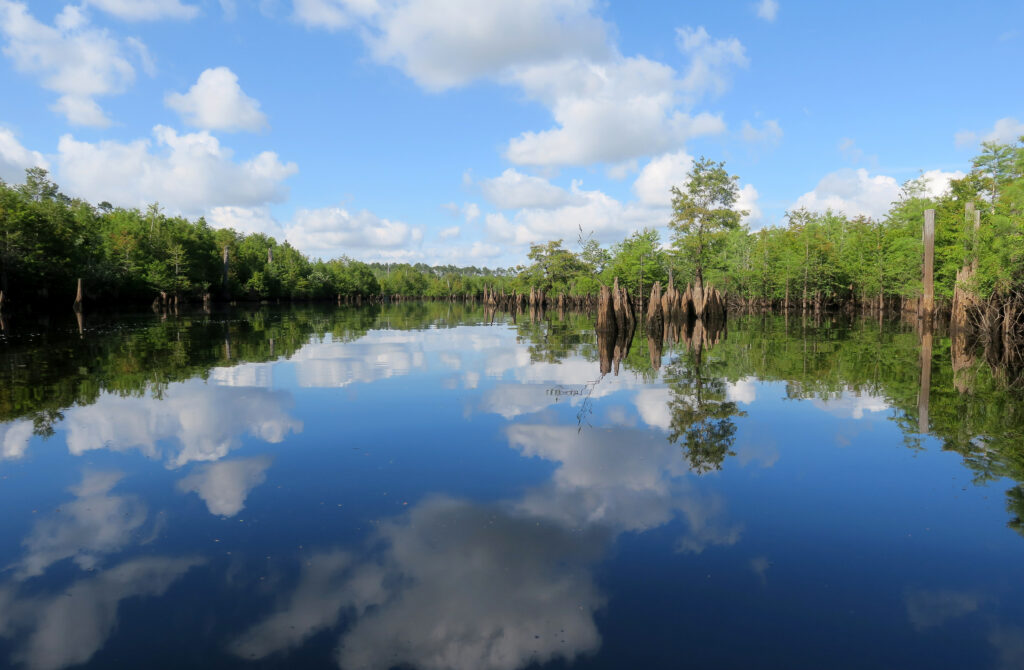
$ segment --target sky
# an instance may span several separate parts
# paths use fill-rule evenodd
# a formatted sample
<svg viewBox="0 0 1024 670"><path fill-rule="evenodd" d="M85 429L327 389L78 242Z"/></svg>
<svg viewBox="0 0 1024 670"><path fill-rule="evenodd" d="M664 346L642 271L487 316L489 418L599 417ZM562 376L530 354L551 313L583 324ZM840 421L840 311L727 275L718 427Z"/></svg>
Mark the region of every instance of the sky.
<svg viewBox="0 0 1024 670"><path fill-rule="evenodd" d="M784 224L786 211L799 207L882 217L907 180L923 177L933 195L967 171L983 140L1013 142L1024 129L1024 2L833 2L765 0L710 3L541 0L84 0L78 4L0 0L0 179L19 184L27 167L45 166L66 194L139 209L156 202L169 214L206 218L211 225L274 235L313 257L502 267L524 263L530 244L558 238L575 250L581 233L610 244L643 227L658 228L667 242L672 184L682 186L695 156L720 160L739 178L741 208L751 229Z"/></svg>

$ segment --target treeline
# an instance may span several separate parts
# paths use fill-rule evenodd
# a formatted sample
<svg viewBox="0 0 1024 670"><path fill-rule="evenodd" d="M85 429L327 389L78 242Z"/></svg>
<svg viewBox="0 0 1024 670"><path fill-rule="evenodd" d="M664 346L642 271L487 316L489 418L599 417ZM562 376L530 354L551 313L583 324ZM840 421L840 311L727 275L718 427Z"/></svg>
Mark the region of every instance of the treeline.
<svg viewBox="0 0 1024 670"><path fill-rule="evenodd" d="M969 289L980 298L1018 293L1024 288L1024 140L1009 145L987 143L972 163L973 169L938 198L929 197L923 179L909 181L886 215L878 220L832 212L789 211L784 226L749 230L736 210L737 180L720 162L697 160L684 187L674 189L669 241L652 229L641 230L606 248L586 234L587 221L580 221L578 238L567 246L560 239L531 245L527 264L512 269L372 263L343 258L328 261L314 260L266 235L211 228L202 218L195 221L165 215L156 204L143 211L89 203L64 196L43 169L29 169L23 185L0 184L0 289L8 305L30 305L49 300L68 303L81 277L89 300L99 303L148 303L161 293L185 299L270 300L420 298L478 298L487 293L543 293L553 304L557 295L592 297L616 278L635 299L647 295L656 281L665 285L671 271L679 286L699 278L721 290L733 306L827 308L842 307L898 307L921 296L922 226L925 209L935 209L935 296L940 309L950 306L960 268L974 262ZM981 215L978 230L965 208L970 202Z"/></svg>
<svg viewBox="0 0 1024 670"><path fill-rule="evenodd" d="M194 221L164 214L156 203L145 210L117 208L105 202L96 205L64 195L43 169L31 168L21 186L0 182L0 289L5 307L71 304L79 278L84 284L86 301L95 304L148 304L161 294L187 301L200 301L206 296L218 300L261 300L374 299L383 296L434 297L477 294L504 279L502 271L472 268L369 264L346 258L325 261L310 259L289 244L260 233L243 234L231 229L213 229L202 217Z"/></svg>

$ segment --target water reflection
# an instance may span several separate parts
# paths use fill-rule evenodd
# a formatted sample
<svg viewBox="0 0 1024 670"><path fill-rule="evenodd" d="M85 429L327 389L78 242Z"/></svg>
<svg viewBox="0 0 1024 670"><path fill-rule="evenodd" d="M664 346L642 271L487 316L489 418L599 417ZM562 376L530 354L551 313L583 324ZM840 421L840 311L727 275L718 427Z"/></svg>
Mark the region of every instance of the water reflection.
<svg viewBox="0 0 1024 670"><path fill-rule="evenodd" d="M169 386L162 394L137 397L101 395L93 405L70 410L63 425L69 452L76 455L99 449L122 451L137 449L148 458L163 460L169 468L177 468L194 461L211 461L221 459L241 444L241 436L248 435L272 444L282 442L288 434L301 432L303 424L289 415L288 410L294 403L291 394L285 391L271 391L267 389L211 386L195 381Z"/></svg>
<svg viewBox="0 0 1024 670"><path fill-rule="evenodd" d="M20 580L41 575L54 563L69 558L81 569L92 569L100 563L104 555L119 551L128 544L136 530L147 520L147 507L137 496L112 494L111 491L124 475L114 472L87 472L79 484L70 489L76 499L64 503L54 514L38 519L30 535L22 542L26 552L15 568L14 577Z"/></svg>
<svg viewBox="0 0 1024 670"><path fill-rule="evenodd" d="M130 560L87 578L79 579L58 592L46 594L33 593L21 595L19 588L9 585L0 587L0 636L12 639L16 643L10 660L17 664L37 670L54 670L87 662L106 642L116 628L120 604L126 600L139 597L155 597L163 595L171 585L190 569L202 563L200 558L159 558L155 557Z"/></svg>
<svg viewBox="0 0 1024 670"><path fill-rule="evenodd" d="M236 515L244 508L246 498L252 489L265 481L267 468L271 465L271 459L264 456L200 465L187 476L178 482L178 488L184 492L195 492L205 503L210 513L218 516L231 517Z"/></svg>
<svg viewBox="0 0 1024 670"><path fill-rule="evenodd" d="M803 643L810 658L847 658L823 639L885 639L914 659L922 652L913 640L943 631L949 643L1009 665L1019 659L1013 637L1024 617L1005 603L1024 595L1004 522L1020 532L1024 515L1024 485L1011 485L994 509L949 460L928 459L937 447L960 454L973 484L1024 479L1020 447L1024 404L981 359L960 356L939 331L926 358L914 327L898 323L741 317L724 330L673 329L604 341L584 314L487 315L462 305L427 304L330 311L311 308L168 318L51 339L44 347L13 335L0 354L0 501L12 512L0 528L9 555L0 590L0 659L29 667L52 668L87 662L116 637L126 600L136 612L160 612L175 583L194 594L199 610L187 630L212 668L256 661L265 666L517 668L550 663L624 667L678 661L687 646L698 665L716 665L700 650L731 648L738 634L756 651L730 658L739 667L794 652L779 646L795 631L818 627L824 633ZM151 665L145 649L121 647L127 665ZM710 620L736 621L733 636L701 627ZM878 502L863 494L869 480L888 496ZM658 638L659 624L692 622ZM950 650L929 638L934 660ZM185 653L166 664L189 665Z"/></svg>

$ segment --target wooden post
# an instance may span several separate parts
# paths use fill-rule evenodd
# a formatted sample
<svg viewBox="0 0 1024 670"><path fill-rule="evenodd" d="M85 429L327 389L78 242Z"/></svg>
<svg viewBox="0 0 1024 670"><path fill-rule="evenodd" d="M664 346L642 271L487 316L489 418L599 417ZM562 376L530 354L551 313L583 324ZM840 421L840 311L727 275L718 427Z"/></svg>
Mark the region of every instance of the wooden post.
<svg viewBox="0 0 1024 670"><path fill-rule="evenodd" d="M273 263L273 250L272 248L268 248L268 252L267 263L269 265Z"/></svg>
<svg viewBox="0 0 1024 670"><path fill-rule="evenodd" d="M924 213L924 227L923 232L924 254L923 277L923 294L919 315L929 319L934 309L934 279L933 275L934 255L935 221L935 209L927 209Z"/></svg>
<svg viewBox="0 0 1024 670"><path fill-rule="evenodd" d="M2 311L4 300L4 294L3 290L0 290L0 311Z"/></svg>
<svg viewBox="0 0 1024 670"><path fill-rule="evenodd" d="M82 281L80 277L77 282L77 288L76 297L74 303L73 308L75 312L81 312L82 310L83 296Z"/></svg>

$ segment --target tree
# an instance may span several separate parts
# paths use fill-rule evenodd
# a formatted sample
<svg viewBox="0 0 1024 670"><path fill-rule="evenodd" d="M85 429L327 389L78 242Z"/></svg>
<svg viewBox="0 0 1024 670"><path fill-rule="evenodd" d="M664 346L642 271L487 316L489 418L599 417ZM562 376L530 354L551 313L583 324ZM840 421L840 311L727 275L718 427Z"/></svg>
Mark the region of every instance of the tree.
<svg viewBox="0 0 1024 670"><path fill-rule="evenodd" d="M747 213L733 209L738 197L738 177L727 172L724 163L711 160L702 156L694 164L688 174L688 180L683 191L677 186L671 187L673 215L669 224L673 234L673 244L677 251L687 254L693 263L697 280L703 283L703 275L709 259L718 252L727 233L739 226L741 217Z"/></svg>

